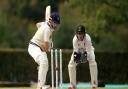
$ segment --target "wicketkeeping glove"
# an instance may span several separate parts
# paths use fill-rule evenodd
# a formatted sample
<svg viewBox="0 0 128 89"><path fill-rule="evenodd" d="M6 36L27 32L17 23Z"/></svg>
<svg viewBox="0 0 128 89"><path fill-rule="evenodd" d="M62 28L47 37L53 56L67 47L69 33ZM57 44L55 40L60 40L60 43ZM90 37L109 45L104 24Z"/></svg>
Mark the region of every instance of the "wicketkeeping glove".
<svg viewBox="0 0 128 89"><path fill-rule="evenodd" d="M83 53L78 52L80 53L76 52L74 52L74 61L77 63L86 63L87 61L87 52L86 51Z"/></svg>
<svg viewBox="0 0 128 89"><path fill-rule="evenodd" d="M76 63L80 60L81 56L81 53L74 52L74 60Z"/></svg>
<svg viewBox="0 0 128 89"><path fill-rule="evenodd" d="M87 61L87 52L85 50L85 52L81 54L81 63L86 63Z"/></svg>

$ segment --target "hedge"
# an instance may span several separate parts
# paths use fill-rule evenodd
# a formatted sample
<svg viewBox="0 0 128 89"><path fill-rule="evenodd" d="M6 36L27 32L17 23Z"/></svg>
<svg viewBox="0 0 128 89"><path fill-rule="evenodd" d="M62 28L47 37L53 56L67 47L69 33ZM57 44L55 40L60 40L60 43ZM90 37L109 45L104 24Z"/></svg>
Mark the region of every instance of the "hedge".
<svg viewBox="0 0 128 89"><path fill-rule="evenodd" d="M19 82L25 82L27 83L33 81L37 82L37 69L38 65L36 64L32 58L28 53L26 50L18 51L20 50L6 51L8 50L4 51L2 51L4 50L0 51L0 81L4 81ZM128 83L128 68L128 53L126 52L96 52L95 55L96 55L96 59L98 66L98 79L99 81L103 81L106 83L116 83L121 84ZM77 80L81 82L90 82L90 74L89 70L88 63L84 64L81 64L77 66ZM69 83L68 68L68 63L70 59L71 54L71 50L69 51L67 51L63 50L63 55L62 53L63 59L63 81L67 83L68 81ZM51 83L50 63L50 55L48 52L49 64L49 69L47 77L47 83Z"/></svg>

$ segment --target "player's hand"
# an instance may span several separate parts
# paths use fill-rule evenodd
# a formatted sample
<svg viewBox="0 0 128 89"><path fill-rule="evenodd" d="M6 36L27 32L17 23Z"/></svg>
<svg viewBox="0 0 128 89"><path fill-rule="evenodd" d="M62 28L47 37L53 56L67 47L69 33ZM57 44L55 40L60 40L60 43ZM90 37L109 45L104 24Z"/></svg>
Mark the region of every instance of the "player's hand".
<svg viewBox="0 0 128 89"><path fill-rule="evenodd" d="M80 61L81 55L81 53L75 52L74 53L74 60L76 63L79 59Z"/></svg>
<svg viewBox="0 0 128 89"><path fill-rule="evenodd" d="M86 58L87 56L87 52L85 50L84 55Z"/></svg>
<svg viewBox="0 0 128 89"><path fill-rule="evenodd" d="M74 61L79 64L80 63L86 63L87 61L87 52L85 51L84 53L76 52L74 52Z"/></svg>
<svg viewBox="0 0 128 89"><path fill-rule="evenodd" d="M48 52L49 50L49 43L48 42L44 42L43 49L44 47L45 52Z"/></svg>

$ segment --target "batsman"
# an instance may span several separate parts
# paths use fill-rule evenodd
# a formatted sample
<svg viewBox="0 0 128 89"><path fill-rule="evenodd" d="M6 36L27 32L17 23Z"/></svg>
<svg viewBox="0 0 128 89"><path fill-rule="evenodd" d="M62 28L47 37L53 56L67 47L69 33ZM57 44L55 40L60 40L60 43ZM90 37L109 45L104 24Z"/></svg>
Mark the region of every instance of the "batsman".
<svg viewBox="0 0 128 89"><path fill-rule="evenodd" d="M85 27L86 26L80 25L79 25L76 30L75 35L73 39L73 52L71 56L71 58L69 62L68 67L70 82L70 87L67 89L76 89L76 67L78 64L85 63L88 61L89 62L89 66L90 70L91 80L92 88L95 89L97 88L98 84L97 78L98 74L97 68L97 64L95 60L95 58L94 49L92 45L91 38L89 35L90 34L87 34Z"/></svg>
<svg viewBox="0 0 128 89"><path fill-rule="evenodd" d="M58 13L56 12L52 12L49 18L44 22L40 22L36 24L38 29L35 34L32 38L29 43L28 50L29 54L33 57L34 61L38 64L38 82L37 89L47 89L50 87L45 85L47 72L48 72L48 65L49 67L48 61L47 52L49 52L52 47L51 45L52 43L52 34L57 28L60 23L60 17Z"/></svg>

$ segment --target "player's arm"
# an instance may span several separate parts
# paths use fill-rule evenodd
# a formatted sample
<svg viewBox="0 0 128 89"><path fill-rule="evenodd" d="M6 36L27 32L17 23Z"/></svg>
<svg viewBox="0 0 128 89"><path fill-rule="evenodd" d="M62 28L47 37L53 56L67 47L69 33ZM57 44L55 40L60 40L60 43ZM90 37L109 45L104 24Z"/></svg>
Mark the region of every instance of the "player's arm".
<svg viewBox="0 0 128 89"><path fill-rule="evenodd" d="M76 35L75 35L73 39L73 43L72 41L73 46L73 50L74 52L78 52L78 43Z"/></svg>
<svg viewBox="0 0 128 89"><path fill-rule="evenodd" d="M78 59L79 52L78 51L78 42L76 36L74 36L73 40L72 44L73 42L73 47L74 55L74 59Z"/></svg>
<svg viewBox="0 0 128 89"><path fill-rule="evenodd" d="M78 44L76 36L74 36L73 40L72 44L73 42L73 51L74 61L77 62L80 58L81 55L78 51Z"/></svg>
<svg viewBox="0 0 128 89"><path fill-rule="evenodd" d="M43 46L46 52L48 52L50 48L50 40L51 34L50 30L46 29L45 28L44 35L44 45Z"/></svg>
<svg viewBox="0 0 128 89"><path fill-rule="evenodd" d="M44 22L38 22L37 24L36 22L36 27L39 29Z"/></svg>
<svg viewBox="0 0 128 89"><path fill-rule="evenodd" d="M92 46L91 37L88 35L86 35L86 41L87 49L86 47L87 52L93 51L92 50Z"/></svg>

